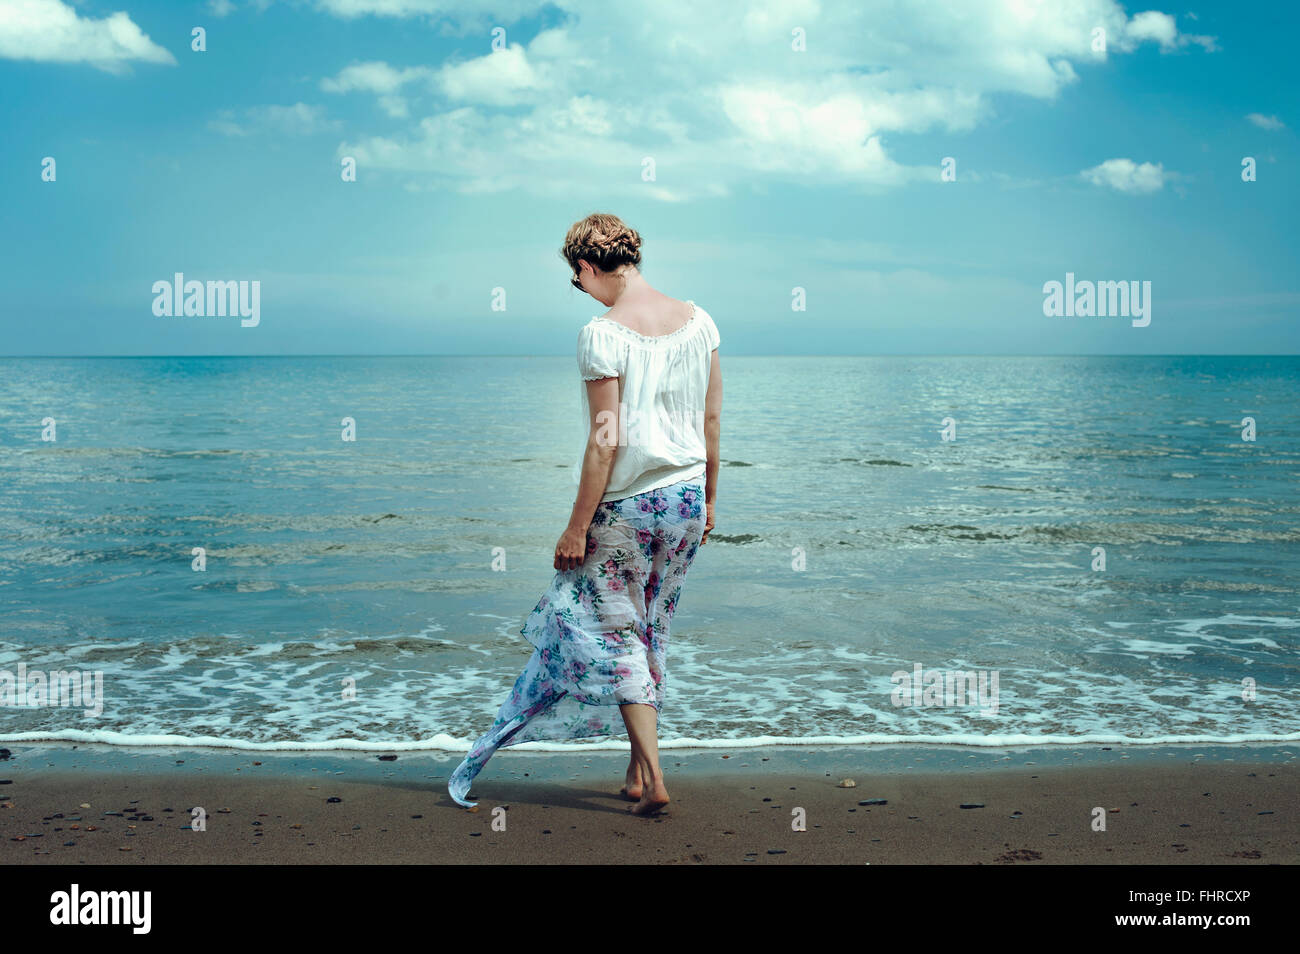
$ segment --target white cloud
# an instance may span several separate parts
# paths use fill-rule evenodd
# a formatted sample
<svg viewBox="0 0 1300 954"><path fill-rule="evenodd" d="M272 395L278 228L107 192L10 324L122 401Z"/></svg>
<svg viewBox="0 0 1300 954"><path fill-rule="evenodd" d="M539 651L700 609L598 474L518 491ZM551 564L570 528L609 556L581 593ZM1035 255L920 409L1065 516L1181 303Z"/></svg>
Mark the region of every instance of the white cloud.
<svg viewBox="0 0 1300 954"><path fill-rule="evenodd" d="M1125 30L1125 35L1138 42L1147 41L1155 41L1164 49L1174 49L1177 45L1178 30L1173 16L1155 11L1146 11L1134 15Z"/></svg>
<svg viewBox="0 0 1300 954"><path fill-rule="evenodd" d="M1207 52L1217 50L1214 37L1185 34L1180 34L1173 16L1156 11L1146 11L1137 14L1125 25L1122 35L1122 39L1136 43L1153 41L1158 43L1162 52L1168 52L1194 44L1202 46ZM1131 42L1128 48L1133 48Z"/></svg>
<svg viewBox="0 0 1300 954"><path fill-rule="evenodd" d="M762 170L813 175L833 174L875 184L897 184L910 176L908 170L886 157L879 135L883 128L893 128L899 117L893 114L896 102L868 103L846 91L821 97L816 90L793 88L778 89L737 86L720 89L721 106L734 133L729 154L743 156L751 167ZM917 103L918 109L904 121L917 128L942 120L935 100L927 111L922 97L904 97Z"/></svg>
<svg viewBox="0 0 1300 954"><path fill-rule="evenodd" d="M567 30L560 28L553 28L538 33L528 45L528 49L536 56L548 60L566 59L578 60L581 54L581 46Z"/></svg>
<svg viewBox="0 0 1300 954"><path fill-rule="evenodd" d="M353 146L379 168L424 172L470 190L522 188L556 192L556 180L603 175L596 187L634 189L679 199L724 193L760 173L773 178L877 187L936 177L937 161L910 168L891 156L895 137L934 131L961 133L979 127L1011 96L1050 100L1081 80L1076 64L1099 66L1092 45L1094 27L1106 29L1110 56L1123 55L1147 44L1168 52L1195 45L1213 50L1213 39L1181 33L1173 16L1150 10L1130 18L1115 0L1074 0L1067 4L1015 0L940 5L873 0L831 5L813 0L770 0L760 5L719 5L702 18L697 0L645 0L596 5L575 0L511 0L493 22L512 32L518 19L561 8L563 25L546 29L528 43L488 52L489 32L476 33L482 54L439 66L434 87L407 85L377 94L390 116L407 109L422 119L398 134L363 137ZM481 13L482 6L445 0L316 0L318 8L340 16L436 17L444 32L453 32ZM658 179L647 183L640 175L643 158L655 159ZM806 51L792 50L791 33L804 30ZM467 137L455 143L437 142L434 136Z"/></svg>
<svg viewBox="0 0 1300 954"><path fill-rule="evenodd" d="M484 16L482 4L453 0L315 0L316 7L331 14L348 19L371 15L396 18L419 17L430 18L450 16L462 17L468 14L479 20ZM491 14L502 23L515 22L522 17L534 13L543 3L538 0L494 0L491 6Z"/></svg>
<svg viewBox="0 0 1300 954"><path fill-rule="evenodd" d="M381 107L390 117L403 118L410 114L407 98L399 94L403 87L410 83L417 82L429 83L437 74L433 69L422 67L411 67L397 69L382 61L356 62L346 67L334 78L326 78L321 81L322 90L334 93L361 91L375 94Z"/></svg>
<svg viewBox="0 0 1300 954"><path fill-rule="evenodd" d="M409 116L409 108L407 100L403 97L399 96L390 96L386 95L377 97L377 101L382 109L390 116L396 118L405 118Z"/></svg>
<svg viewBox="0 0 1300 954"><path fill-rule="evenodd" d="M244 123L238 122L232 110L221 111L215 119L209 121L208 128L227 136L248 136L257 131L266 131L288 135L311 135L338 130L341 126L340 121L327 119L323 108L299 102L291 106L270 105L254 107L244 111Z"/></svg>
<svg viewBox="0 0 1300 954"><path fill-rule="evenodd" d="M290 106L268 105L253 108L250 112L254 119L272 130L294 135L308 135L335 130L342 126L339 121L326 119L324 107L310 105L300 102Z"/></svg>
<svg viewBox="0 0 1300 954"><path fill-rule="evenodd" d="M539 89L541 85L540 78L530 65L524 47L515 44L467 61L444 66L438 79L444 93L450 100L458 102L471 102L505 106L517 103L521 94Z"/></svg>
<svg viewBox="0 0 1300 954"><path fill-rule="evenodd" d="M208 122L208 128L227 136L236 137L241 137L250 135L252 131L236 123L233 111L229 110L224 110L219 113L218 117Z"/></svg>
<svg viewBox="0 0 1300 954"><path fill-rule="evenodd" d="M75 10L61 0L5 0L0 5L0 58L63 63L85 63L110 73L127 72L132 61L176 65L176 60L170 52L151 41L125 12L119 11L99 20L79 16Z"/></svg>
<svg viewBox="0 0 1300 954"><path fill-rule="evenodd" d="M1172 174L1165 172L1162 165L1145 162L1139 165L1129 158L1117 158L1107 160L1098 165L1079 173L1084 179L1096 185L1109 187L1125 193L1144 193L1158 191L1163 187L1166 178L1172 178Z"/></svg>
<svg viewBox="0 0 1300 954"><path fill-rule="evenodd" d="M214 16L221 18L230 15L236 8L232 0L208 0L207 7L209 12Z"/></svg>
<svg viewBox="0 0 1300 954"><path fill-rule="evenodd" d="M475 107L462 107L424 118L412 134L399 138L373 136L340 145L338 154L355 156L359 164L427 176L439 182L449 182L465 193L495 192L522 186L544 194L571 195L575 165L601 181L619 180L680 197L705 193L718 194L717 185L673 172L661 182L641 182L640 175L643 146L620 138L618 131L649 130L660 135L672 134L674 121L660 106L622 106L585 95L545 104L522 116L487 112ZM688 168L700 168L710 160L698 151L710 146L687 146L690 155L683 157ZM599 141L601 149L590 148Z"/></svg>
<svg viewBox="0 0 1300 954"><path fill-rule="evenodd" d="M1276 115L1272 115L1266 116L1259 113L1251 113L1245 117L1248 121L1261 128L1268 130L1273 131L1285 128L1285 124L1280 121Z"/></svg>
<svg viewBox="0 0 1300 954"><path fill-rule="evenodd" d="M340 93L358 90L382 94L394 93L407 83L419 78L433 75L433 70L421 67L412 67L399 70L382 61L356 62L345 68L334 78L321 80L321 88L326 91Z"/></svg>

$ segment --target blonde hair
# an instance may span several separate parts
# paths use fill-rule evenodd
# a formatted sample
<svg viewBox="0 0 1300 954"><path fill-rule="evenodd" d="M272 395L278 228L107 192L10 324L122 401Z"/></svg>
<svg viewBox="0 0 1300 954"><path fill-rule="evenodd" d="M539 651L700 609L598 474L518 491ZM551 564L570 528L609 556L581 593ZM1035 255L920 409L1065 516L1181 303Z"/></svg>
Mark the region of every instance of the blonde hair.
<svg viewBox="0 0 1300 954"><path fill-rule="evenodd" d="M626 264L639 265L641 261L640 247L642 242L639 234L614 215L606 213L594 213L571 225L560 253L577 275L579 271L578 260L585 260L603 271L611 272Z"/></svg>

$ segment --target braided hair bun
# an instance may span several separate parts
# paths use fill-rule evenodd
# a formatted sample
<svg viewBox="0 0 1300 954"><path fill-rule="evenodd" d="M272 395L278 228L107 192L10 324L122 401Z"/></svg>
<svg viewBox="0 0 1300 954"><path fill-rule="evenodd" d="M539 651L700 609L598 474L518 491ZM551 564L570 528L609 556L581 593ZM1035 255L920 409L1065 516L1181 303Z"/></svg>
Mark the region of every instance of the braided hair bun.
<svg viewBox="0 0 1300 954"><path fill-rule="evenodd" d="M626 264L637 266L641 263L641 239L638 233L616 216L605 213L594 213L570 226L560 253L577 275L579 268L578 261L585 260L603 271L611 272Z"/></svg>

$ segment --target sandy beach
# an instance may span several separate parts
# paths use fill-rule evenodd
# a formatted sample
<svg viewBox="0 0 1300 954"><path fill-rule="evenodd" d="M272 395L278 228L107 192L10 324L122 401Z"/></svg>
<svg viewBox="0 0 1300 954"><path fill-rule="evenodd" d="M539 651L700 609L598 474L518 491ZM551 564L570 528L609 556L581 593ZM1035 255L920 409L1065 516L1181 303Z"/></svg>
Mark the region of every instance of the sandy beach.
<svg viewBox="0 0 1300 954"><path fill-rule="evenodd" d="M499 754L474 787L477 809L460 808L446 796L446 777L459 759L426 753L262 753L225 750L124 750L101 746L46 747L6 742L11 756L0 763L0 861L6 864L706 864L1071 864L1268 865L1300 862L1300 834L1294 814L1300 792L1300 765L1291 746L1084 747L1010 751L918 746L814 749L671 750L663 753L673 802L658 818L631 817L618 791L627 755L616 752L553 753L510 751ZM202 807L207 831L192 830L191 811ZM794 830L801 811L805 831Z"/></svg>

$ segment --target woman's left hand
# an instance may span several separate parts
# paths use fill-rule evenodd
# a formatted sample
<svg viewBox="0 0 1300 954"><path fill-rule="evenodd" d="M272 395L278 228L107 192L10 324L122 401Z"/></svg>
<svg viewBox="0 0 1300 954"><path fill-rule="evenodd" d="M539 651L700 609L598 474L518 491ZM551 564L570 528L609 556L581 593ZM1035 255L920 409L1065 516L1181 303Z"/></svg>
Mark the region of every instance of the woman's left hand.
<svg viewBox="0 0 1300 954"><path fill-rule="evenodd" d="M586 530L578 530L570 527L566 529L557 542L555 553L554 566L556 570L565 571L577 568L585 562L587 547L587 535Z"/></svg>

